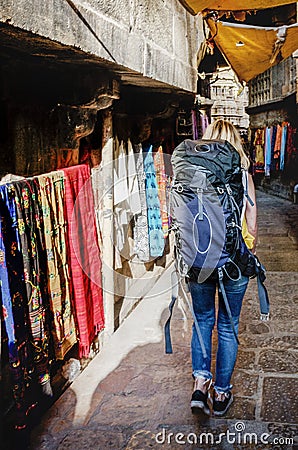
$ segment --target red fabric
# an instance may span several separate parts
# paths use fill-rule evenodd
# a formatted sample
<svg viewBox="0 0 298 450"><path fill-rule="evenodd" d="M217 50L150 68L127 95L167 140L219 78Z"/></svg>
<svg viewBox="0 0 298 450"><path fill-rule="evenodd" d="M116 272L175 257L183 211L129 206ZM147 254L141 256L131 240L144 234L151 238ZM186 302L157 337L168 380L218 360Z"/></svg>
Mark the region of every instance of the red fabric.
<svg viewBox="0 0 298 450"><path fill-rule="evenodd" d="M90 169L88 165L80 165L62 169L65 177L65 210L68 224L70 265L71 276L73 287L73 300L77 326L79 334L79 357L88 357L90 346L97 333L103 328L104 324L103 299L101 284L101 263L96 230L93 196L90 173Z"/></svg>

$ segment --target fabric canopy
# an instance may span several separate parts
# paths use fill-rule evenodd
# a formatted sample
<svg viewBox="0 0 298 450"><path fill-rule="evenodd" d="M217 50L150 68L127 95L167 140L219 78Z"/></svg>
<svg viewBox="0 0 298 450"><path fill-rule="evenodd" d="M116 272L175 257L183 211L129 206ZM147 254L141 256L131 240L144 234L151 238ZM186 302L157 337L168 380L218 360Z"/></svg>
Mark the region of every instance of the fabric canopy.
<svg viewBox="0 0 298 450"><path fill-rule="evenodd" d="M273 65L290 56L294 51L298 49L298 24L280 27L260 27L238 24L233 24L219 21L215 22L211 19L207 20L214 41L229 63L238 76L239 80L247 82Z"/></svg>
<svg viewBox="0 0 298 450"><path fill-rule="evenodd" d="M201 0L180 0L183 5L193 14L207 10L223 11L234 11L257 10L262 9L271 8L288 4L295 3L295 2L287 0L248 0L250 1L242 0L219 0L215 1Z"/></svg>

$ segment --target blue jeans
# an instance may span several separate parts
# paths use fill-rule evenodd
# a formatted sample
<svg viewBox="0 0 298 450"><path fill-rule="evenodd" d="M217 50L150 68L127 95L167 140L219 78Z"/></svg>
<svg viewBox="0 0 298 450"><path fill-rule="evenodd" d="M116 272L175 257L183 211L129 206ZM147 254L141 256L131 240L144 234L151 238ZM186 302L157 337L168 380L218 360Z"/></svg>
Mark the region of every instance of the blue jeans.
<svg viewBox="0 0 298 450"><path fill-rule="evenodd" d="M215 323L216 314L215 307L215 296L217 284L217 280L207 280L201 284L191 281L189 285L193 303L193 307L207 352L207 358L204 358L196 330L193 324L191 348L193 375L195 377L200 376L208 379L212 379L211 366L212 342L212 333ZM218 342L216 362L216 375L214 388L219 392L228 392L232 387L230 383L236 360L238 348L238 345L233 332L231 323L227 314L223 298L219 291L219 302L217 320L217 326ZM242 302L248 283L248 277L243 276L237 281L233 281L228 279L224 279L224 284L236 332L238 333L239 318L241 310Z"/></svg>

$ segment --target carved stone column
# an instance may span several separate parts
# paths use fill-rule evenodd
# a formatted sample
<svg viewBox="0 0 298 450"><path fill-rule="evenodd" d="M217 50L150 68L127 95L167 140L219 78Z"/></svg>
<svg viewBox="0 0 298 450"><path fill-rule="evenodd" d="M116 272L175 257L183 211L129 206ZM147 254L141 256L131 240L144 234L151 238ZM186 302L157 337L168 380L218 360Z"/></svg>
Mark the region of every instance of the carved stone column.
<svg viewBox="0 0 298 450"><path fill-rule="evenodd" d="M57 156L57 168L78 164L79 160L79 150L80 140L93 132L97 116L97 111L109 108L115 99L119 99L119 84L117 80L112 80L112 82L108 81L95 91L95 96L89 102L79 105L65 105L59 104L52 112L51 116L53 129L56 130L55 148L54 150ZM96 155L93 156L96 162Z"/></svg>

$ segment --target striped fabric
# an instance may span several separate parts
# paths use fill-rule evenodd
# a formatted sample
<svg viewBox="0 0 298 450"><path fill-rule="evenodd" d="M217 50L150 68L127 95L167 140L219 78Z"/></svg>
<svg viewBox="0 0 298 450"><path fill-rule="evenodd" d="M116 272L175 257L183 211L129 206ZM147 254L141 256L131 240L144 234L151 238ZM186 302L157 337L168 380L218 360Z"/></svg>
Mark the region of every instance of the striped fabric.
<svg viewBox="0 0 298 450"><path fill-rule="evenodd" d="M162 227L165 239L168 235L169 226L168 213L166 194L166 188L167 180L165 172L165 168L163 152L161 145L157 151L154 155L154 164L156 172L156 178L158 189L158 197L160 202L160 206L162 223Z"/></svg>
<svg viewBox="0 0 298 450"><path fill-rule="evenodd" d="M64 216L64 175L62 171L57 171L47 174L38 176L42 209L44 228L44 237L47 255L48 283L50 298L51 310L53 314L54 328L53 326L54 349L56 359L63 359L68 350L77 342L74 317L71 308L71 282L68 268L67 251L67 225Z"/></svg>

